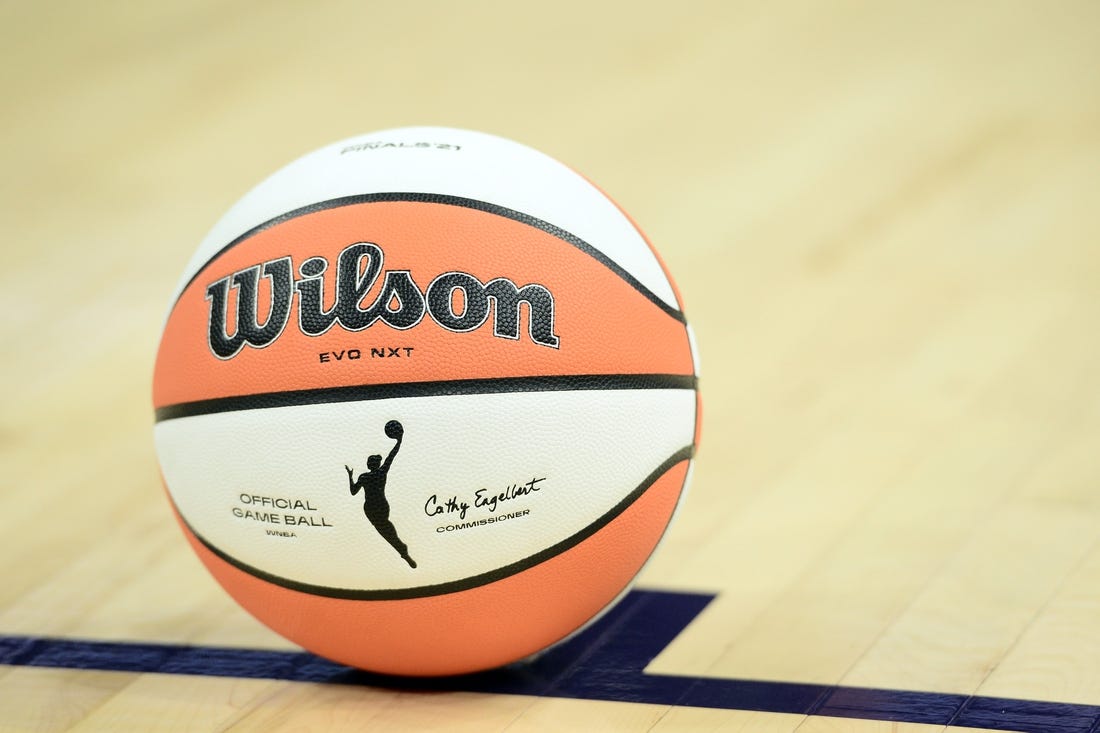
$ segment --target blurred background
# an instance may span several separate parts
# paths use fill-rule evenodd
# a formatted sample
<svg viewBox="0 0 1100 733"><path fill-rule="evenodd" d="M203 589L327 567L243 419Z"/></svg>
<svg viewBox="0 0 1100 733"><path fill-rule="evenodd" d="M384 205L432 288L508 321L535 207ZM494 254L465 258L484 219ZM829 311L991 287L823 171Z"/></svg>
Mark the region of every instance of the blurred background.
<svg viewBox="0 0 1100 733"><path fill-rule="evenodd" d="M251 186L290 160L342 137L394 126L433 124L479 129L528 143L586 174L629 211L658 248L678 282L700 343L706 420L694 485L679 519L641 581L646 585L722 592L691 638L681 640L656 662L660 671L1054 698L1095 704L1100 675L1096 582L1100 574L1100 76L1100 4L1093 2L543 3L202 2L6 3L0 9L0 210L2 214L0 476L0 631L21 633L172 639L278 646L212 585L177 534L163 501L151 442L150 378L161 322L182 267L212 223ZM161 592L181 596L169 607L147 600Z"/></svg>

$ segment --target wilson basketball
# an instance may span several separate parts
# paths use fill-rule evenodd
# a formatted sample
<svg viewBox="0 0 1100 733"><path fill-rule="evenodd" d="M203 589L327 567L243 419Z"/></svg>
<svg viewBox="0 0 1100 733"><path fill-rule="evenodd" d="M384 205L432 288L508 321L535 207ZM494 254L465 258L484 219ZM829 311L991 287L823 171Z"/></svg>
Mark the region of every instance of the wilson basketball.
<svg viewBox="0 0 1100 733"><path fill-rule="evenodd" d="M652 554L676 510L689 476L700 418L693 342L678 293L655 251L626 214L586 179L536 150L487 134L444 128L405 128L382 131L330 145L293 162L250 191L218 221L185 268L166 320L154 374L155 442L168 496L187 540L214 577L244 608L281 635L322 656L371 671L405 675L462 674L522 660L573 634L623 594Z"/></svg>

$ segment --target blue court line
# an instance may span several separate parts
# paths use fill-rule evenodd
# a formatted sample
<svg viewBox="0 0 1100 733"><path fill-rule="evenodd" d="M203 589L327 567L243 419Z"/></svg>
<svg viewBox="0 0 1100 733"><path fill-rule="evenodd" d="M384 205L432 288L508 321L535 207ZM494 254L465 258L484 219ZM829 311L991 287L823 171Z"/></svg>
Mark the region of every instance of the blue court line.
<svg viewBox="0 0 1100 733"><path fill-rule="evenodd" d="M309 653L164 644L96 641L0 634L0 664L7 665L217 676L360 685L404 690L480 692L760 711L1043 733L1100 733L1100 706L898 690L670 675L648 674L643 670L715 597L711 595L634 589L619 605L582 633L531 662L480 674L438 679L397 678L371 674L330 662Z"/></svg>

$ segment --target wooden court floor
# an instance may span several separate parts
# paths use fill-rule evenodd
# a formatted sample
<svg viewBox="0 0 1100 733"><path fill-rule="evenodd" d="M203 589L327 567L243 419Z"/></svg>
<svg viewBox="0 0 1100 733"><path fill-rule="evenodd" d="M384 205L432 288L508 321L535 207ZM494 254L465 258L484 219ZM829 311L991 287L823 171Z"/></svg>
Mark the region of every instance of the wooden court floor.
<svg viewBox="0 0 1100 733"><path fill-rule="evenodd" d="M195 2L187 3L7 3L0 7L0 211L4 228L0 272L0 731L540 730L767 731L1100 730L1100 4L1092 2L550 3ZM150 377L162 319L180 270L213 221L253 184L297 155L355 133L417 123L481 129L531 144L583 172L618 200L651 236L677 279L701 347L705 422L692 488L676 521L630 597L592 631L529 666L477 677L421 685L360 675L302 654L241 611L206 574L175 526L160 486L151 437Z"/></svg>

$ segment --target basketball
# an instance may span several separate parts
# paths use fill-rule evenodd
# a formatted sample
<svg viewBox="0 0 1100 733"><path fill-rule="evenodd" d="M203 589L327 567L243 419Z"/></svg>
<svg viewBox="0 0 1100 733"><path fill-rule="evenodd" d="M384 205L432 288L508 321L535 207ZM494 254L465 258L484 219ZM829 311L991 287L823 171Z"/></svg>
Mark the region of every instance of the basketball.
<svg viewBox="0 0 1100 733"><path fill-rule="evenodd" d="M656 548L683 497L691 472L700 419L695 348L679 294L658 255L629 216L587 179L554 159L518 143L476 131L421 127L384 130L332 144L292 162L247 193L214 225L187 265L170 300L154 370L155 443L167 496L184 535L207 570L244 609L287 639L327 659L383 674L431 676L481 671L527 659L582 629L626 592Z"/></svg>

